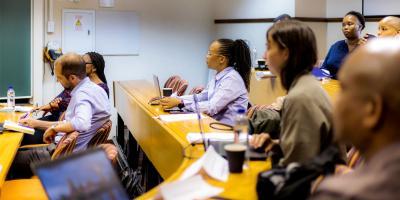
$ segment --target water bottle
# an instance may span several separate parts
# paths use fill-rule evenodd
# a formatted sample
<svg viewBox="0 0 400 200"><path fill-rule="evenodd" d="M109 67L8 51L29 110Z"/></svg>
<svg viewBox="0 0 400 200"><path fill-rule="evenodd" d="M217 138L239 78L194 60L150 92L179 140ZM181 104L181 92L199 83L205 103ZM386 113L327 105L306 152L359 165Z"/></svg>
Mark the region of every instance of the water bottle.
<svg viewBox="0 0 400 200"><path fill-rule="evenodd" d="M237 110L237 113L234 119L234 124L233 128L234 136L234 143L240 143L245 145L246 146L245 159L244 165L246 169L247 168L249 167L249 154L248 150L249 148L248 133L249 121L246 114L246 110L242 108ZM246 139L245 141L241 141L240 138L243 138L244 135Z"/></svg>
<svg viewBox="0 0 400 200"><path fill-rule="evenodd" d="M245 112L247 111L244 109L239 109L238 108L237 113L234 119L234 125L233 129L234 133L234 141L235 143L239 143L240 141L239 142L240 135L246 135L246 139L247 138L249 122ZM247 139L246 141L246 146L247 144Z"/></svg>
<svg viewBox="0 0 400 200"><path fill-rule="evenodd" d="M257 58L258 60L257 55L258 57L257 53L257 49L255 47L253 48L251 53L253 54L251 54L252 60L252 65L255 67L257 67Z"/></svg>
<svg viewBox="0 0 400 200"><path fill-rule="evenodd" d="M9 86L7 92L7 106L12 108L15 109L15 92L12 86Z"/></svg>

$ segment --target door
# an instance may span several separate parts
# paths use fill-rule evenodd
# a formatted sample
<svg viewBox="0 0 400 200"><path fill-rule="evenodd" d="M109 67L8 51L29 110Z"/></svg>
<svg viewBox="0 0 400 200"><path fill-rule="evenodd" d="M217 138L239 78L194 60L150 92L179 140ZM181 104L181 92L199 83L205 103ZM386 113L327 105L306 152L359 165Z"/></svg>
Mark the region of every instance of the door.
<svg viewBox="0 0 400 200"><path fill-rule="evenodd" d="M94 34L95 28L95 12L92 10L74 10L64 9L63 12L62 28L63 32L62 41L62 47L63 53L74 52L79 54L83 54L87 52L94 51L95 47L95 32Z"/></svg>

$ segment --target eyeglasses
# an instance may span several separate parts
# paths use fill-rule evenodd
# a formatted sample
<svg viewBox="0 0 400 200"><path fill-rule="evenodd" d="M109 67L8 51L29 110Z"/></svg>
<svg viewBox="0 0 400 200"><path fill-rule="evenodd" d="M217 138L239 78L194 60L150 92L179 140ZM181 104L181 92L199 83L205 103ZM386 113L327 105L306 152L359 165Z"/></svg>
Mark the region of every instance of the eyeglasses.
<svg viewBox="0 0 400 200"><path fill-rule="evenodd" d="M207 52L207 56L215 55L219 56L223 56L217 53L213 53L209 51Z"/></svg>

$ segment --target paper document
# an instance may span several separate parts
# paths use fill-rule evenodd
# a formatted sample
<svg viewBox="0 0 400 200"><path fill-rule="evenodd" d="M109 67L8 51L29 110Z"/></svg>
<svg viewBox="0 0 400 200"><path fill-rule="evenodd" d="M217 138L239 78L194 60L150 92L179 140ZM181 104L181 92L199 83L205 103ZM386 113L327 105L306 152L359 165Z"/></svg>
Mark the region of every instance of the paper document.
<svg viewBox="0 0 400 200"><path fill-rule="evenodd" d="M4 130L5 129L11 130L24 133L33 135L34 133L34 129L29 127L22 126L17 123L11 121L5 120L3 126Z"/></svg>
<svg viewBox="0 0 400 200"><path fill-rule="evenodd" d="M265 78L275 78L276 76L269 71L257 71L256 74L256 79L259 80Z"/></svg>
<svg viewBox="0 0 400 200"><path fill-rule="evenodd" d="M184 200L203 199L207 199L216 195L220 194L223 190L222 188L212 186L205 181L203 179L200 175L195 176L184 180L178 181L163 185L160 186L160 192L162 196L165 200Z"/></svg>
<svg viewBox="0 0 400 200"><path fill-rule="evenodd" d="M12 111L19 112L28 112L32 110L32 107L24 106L15 106L14 110L12 107L4 107L0 109L0 112L14 112Z"/></svg>
<svg viewBox="0 0 400 200"><path fill-rule="evenodd" d="M197 120L197 114L195 113L191 114L173 114L163 115L159 115L159 119L165 122L174 122L178 121L193 120ZM205 118L205 116L203 115L200 117Z"/></svg>
<svg viewBox="0 0 400 200"><path fill-rule="evenodd" d="M205 133L204 136L206 140L213 141L229 142L233 142L234 140L234 134L232 133L219 133L215 132L213 133ZM202 137L200 133L188 133L186 137L189 142L192 143L202 143ZM240 134L239 137L239 141L241 142L245 142L247 134ZM248 137L251 138L251 136Z"/></svg>
<svg viewBox="0 0 400 200"><path fill-rule="evenodd" d="M186 179L195 175L202 169L211 177L217 180L222 181L227 181L228 179L229 174L228 161L221 156L214 150L213 146L210 146L207 150L207 152L199 159L185 170L182 175L181 174L180 180L182 180Z"/></svg>

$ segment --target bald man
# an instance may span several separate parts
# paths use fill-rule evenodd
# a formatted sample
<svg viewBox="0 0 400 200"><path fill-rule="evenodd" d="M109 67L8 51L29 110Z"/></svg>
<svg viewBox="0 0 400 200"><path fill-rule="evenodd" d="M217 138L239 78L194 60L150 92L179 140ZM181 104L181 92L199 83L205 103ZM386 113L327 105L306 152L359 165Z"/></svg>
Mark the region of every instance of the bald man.
<svg viewBox="0 0 400 200"><path fill-rule="evenodd" d="M389 37L400 36L400 17L388 16L379 21L378 34L379 37Z"/></svg>
<svg viewBox="0 0 400 200"><path fill-rule="evenodd" d="M400 198L400 122L400 93L398 89L400 85L400 41L392 38L381 38L372 41L354 51L346 60L339 74L339 78L342 88L338 95L334 107L334 118L335 136L341 141L354 145L366 159L365 164L351 173L326 179L321 185L312 198L314 200L331 199L396 200Z"/></svg>
<svg viewBox="0 0 400 200"><path fill-rule="evenodd" d="M86 65L80 55L71 53L62 56L55 61L55 74L58 82L66 89L71 89L71 100L65 113L65 120L62 122L53 122L30 119L31 120L20 120L20 123L29 126L34 122L37 126L47 129L43 137L43 141L51 145L44 147L22 149L17 153L10 171L10 178L14 179L19 178L28 178L32 176L30 168L30 163L39 162L50 160L53 152L58 141L54 138L59 133L70 133L75 131L79 132L73 152L85 150L90 140L95 134L98 129L110 118L111 112L111 107L106 92L98 85L90 81L86 74Z"/></svg>

